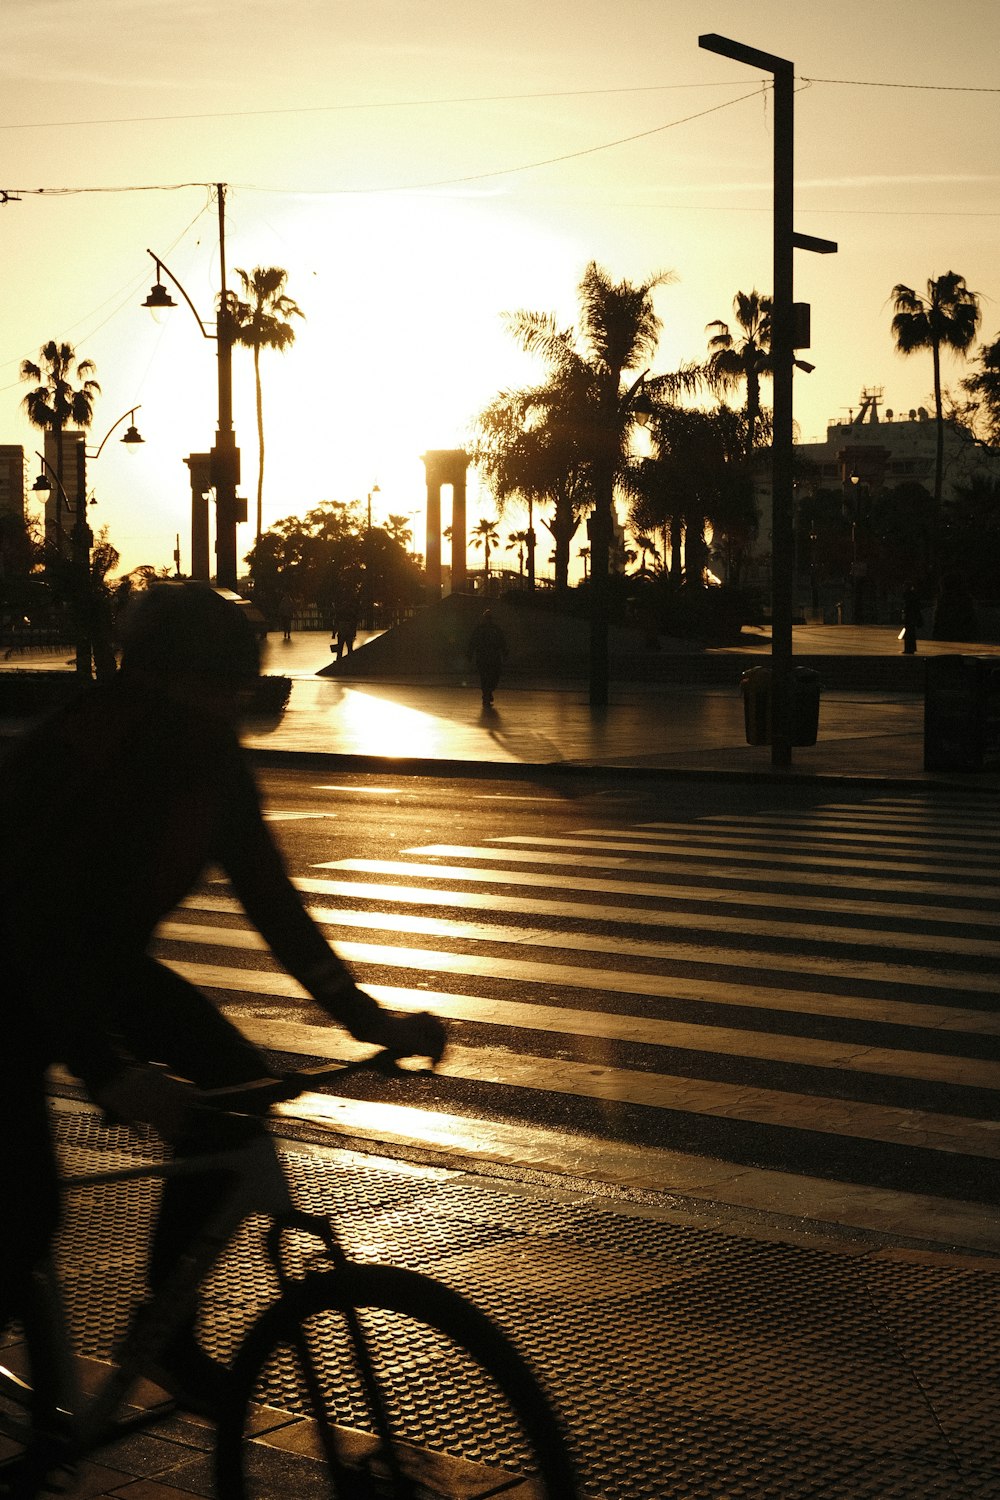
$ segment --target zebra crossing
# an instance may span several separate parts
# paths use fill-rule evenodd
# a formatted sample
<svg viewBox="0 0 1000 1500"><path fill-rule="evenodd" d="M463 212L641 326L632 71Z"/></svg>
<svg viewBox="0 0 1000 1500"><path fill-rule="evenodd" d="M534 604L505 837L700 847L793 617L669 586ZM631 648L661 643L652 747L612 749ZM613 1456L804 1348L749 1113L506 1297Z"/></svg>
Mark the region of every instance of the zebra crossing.
<svg viewBox="0 0 1000 1500"><path fill-rule="evenodd" d="M385 859L339 858L314 867L295 881L314 916L369 990L390 1007L434 1010L452 1023L453 1042L439 1076L397 1103L308 1096L288 1109L368 1141L414 1141L472 1162L509 1162L638 1189L979 1248L1000 1249L1000 1013L996 1004L1000 881L995 859L1000 813L985 796L893 794L816 806L576 829L559 837L515 831L475 844L427 843ZM322 1056L354 1056L354 1044L301 1007L302 991L267 957L230 896L217 890L196 895L159 931L163 957L194 982L213 991L255 1041L283 1051Z"/></svg>

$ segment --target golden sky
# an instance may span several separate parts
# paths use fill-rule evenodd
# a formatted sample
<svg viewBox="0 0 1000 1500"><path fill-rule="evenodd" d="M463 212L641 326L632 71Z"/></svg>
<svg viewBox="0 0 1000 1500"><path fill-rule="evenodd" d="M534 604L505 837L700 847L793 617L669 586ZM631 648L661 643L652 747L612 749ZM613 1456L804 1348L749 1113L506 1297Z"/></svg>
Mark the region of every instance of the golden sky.
<svg viewBox="0 0 1000 1500"><path fill-rule="evenodd" d="M502 387L531 382L537 372L503 332L501 313L526 306L572 323L579 275L592 257L618 279L673 269L678 280L656 294L664 329L657 369L704 356L706 322L728 316L736 290L770 290L772 107L755 71L698 49L699 34L714 31L796 63L796 229L839 241L837 257L796 256L796 298L812 302L814 374L796 377L796 416L804 439L816 438L872 384L898 412L930 403L931 361L892 352L890 290L956 269L983 298L985 338L999 332L1000 11L993 0L958 0L957 4L714 0L494 0L288 0L281 6L250 0L90 0L2 0L4 45L0 55L0 188L22 196L0 208L0 441L40 446L20 412L19 362L56 337L95 361L103 389L92 431L94 443L134 404L146 446L128 454L112 439L90 471L96 525L107 523L124 565L170 564L177 531L189 561L186 454L211 447L217 416L214 348L182 305L158 328L140 306L154 277L147 246L169 264L207 320L219 285L218 227L210 184L227 182L227 267L280 264L305 315L292 351L262 361L268 442L264 524L329 499L363 499L376 482L375 517L422 511L424 450L464 443L472 416ZM236 425L251 513L256 489L256 443L251 356L235 351ZM470 524L494 507L472 491Z"/></svg>

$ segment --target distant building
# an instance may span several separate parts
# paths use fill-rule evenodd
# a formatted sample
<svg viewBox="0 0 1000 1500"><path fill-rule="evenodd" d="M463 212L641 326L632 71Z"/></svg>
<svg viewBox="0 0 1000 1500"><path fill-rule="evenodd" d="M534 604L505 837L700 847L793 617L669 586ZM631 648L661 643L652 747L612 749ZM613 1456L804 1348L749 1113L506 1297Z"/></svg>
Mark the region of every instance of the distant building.
<svg viewBox="0 0 1000 1500"><path fill-rule="evenodd" d="M937 431L934 416L922 407L900 416L888 408L882 416L883 388L863 389L857 410L849 409L847 417L830 419L825 442L795 444L795 502L797 514L802 501L818 490L842 490L846 495L854 483L874 492L916 482L933 494ZM967 430L952 422L945 422L942 500L948 502L957 488L980 476L1000 481L1000 452L976 441ZM744 581L770 591L772 480L770 453L765 450L755 461L755 489L759 515L759 534L744 568Z"/></svg>
<svg viewBox="0 0 1000 1500"><path fill-rule="evenodd" d="M86 434L81 430L65 430L61 433L62 461L60 466L56 434L46 429L43 449L45 461L44 473L51 486L45 499L45 533L47 538L58 542L63 550L69 553L78 504L82 496L84 505L87 487L85 442Z"/></svg>
<svg viewBox="0 0 1000 1500"><path fill-rule="evenodd" d="M18 445L0 445L0 513L13 515L23 523L25 516L25 461L23 448Z"/></svg>
<svg viewBox="0 0 1000 1500"><path fill-rule="evenodd" d="M796 458L815 465L816 475L801 482L812 488L834 488L857 480L875 490L895 487L904 483L919 483L933 493L937 430L936 420L925 408L911 410L903 417L888 409L880 416L883 394L881 387L863 390L856 415L852 409L846 419L834 419L828 424L826 442L795 445ZM943 499L948 501L957 486L965 486L978 476L1000 479L1000 453L975 441L966 429L946 421L944 431Z"/></svg>

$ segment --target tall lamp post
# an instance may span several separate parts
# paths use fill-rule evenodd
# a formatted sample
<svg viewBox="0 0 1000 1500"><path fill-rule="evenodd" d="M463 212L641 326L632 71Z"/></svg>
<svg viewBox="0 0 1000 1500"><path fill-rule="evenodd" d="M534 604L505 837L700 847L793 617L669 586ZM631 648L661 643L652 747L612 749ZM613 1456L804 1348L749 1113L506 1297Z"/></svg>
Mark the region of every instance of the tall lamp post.
<svg viewBox="0 0 1000 1500"><path fill-rule="evenodd" d="M225 184L218 183L217 190L221 287L214 333L206 326L186 290L175 275L153 251L147 250L157 267L156 281L142 305L154 311L175 307L176 303L160 279L164 272L179 290L194 315L203 336L216 342L218 373L218 419L215 445L211 451L211 477L216 499L216 581L218 586L235 591L237 586L237 524L246 519L245 506L238 501L237 488L240 477L240 456L235 440L232 416L232 351L234 336L231 298L226 285L225 234Z"/></svg>
<svg viewBox="0 0 1000 1500"><path fill-rule="evenodd" d="M43 454L36 452L42 468L31 489L36 492L50 492L54 479L63 507L75 517L71 534L72 563L77 601L75 668L78 676L90 678L94 651L93 633L89 616L90 563L93 534L87 519L86 458L97 460L111 435L127 417L133 419L121 440L129 449L144 442L134 423L137 406L123 413L109 429L94 451L80 445L76 503L70 501L59 475Z"/></svg>
<svg viewBox="0 0 1000 1500"><path fill-rule="evenodd" d="M793 449L792 384L797 310L793 302L793 250L797 248L824 254L837 252L836 242L796 233L793 227L794 181L794 63L713 33L700 36L699 47L774 76L773 174L773 277L771 335L773 400L772 493L772 765L786 767L791 764L792 728L792 636L794 551L793 520ZM807 347L807 338L798 347Z"/></svg>

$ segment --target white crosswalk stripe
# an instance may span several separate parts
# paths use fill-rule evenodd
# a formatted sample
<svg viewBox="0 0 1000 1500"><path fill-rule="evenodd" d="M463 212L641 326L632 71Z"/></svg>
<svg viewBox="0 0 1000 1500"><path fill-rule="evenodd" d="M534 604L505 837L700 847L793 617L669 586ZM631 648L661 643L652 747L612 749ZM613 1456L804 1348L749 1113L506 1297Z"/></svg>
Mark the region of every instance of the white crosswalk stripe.
<svg viewBox="0 0 1000 1500"><path fill-rule="evenodd" d="M296 880L315 917L373 995L396 1009L433 1009L458 1026L433 1109L310 1097L293 1108L366 1137L422 1138L434 1146L642 1186L913 1235L1000 1250L996 1165L1000 1155L1000 1011L996 1005L1000 883L994 856L1000 821L988 800L888 795L855 805L838 799L814 808L582 828L560 838L517 831L476 845L426 844L390 860L330 860ZM266 954L230 895L196 894L160 930L163 957L193 982L216 992L254 1040L281 1051L347 1057L354 1046L304 1008L302 990Z"/></svg>

